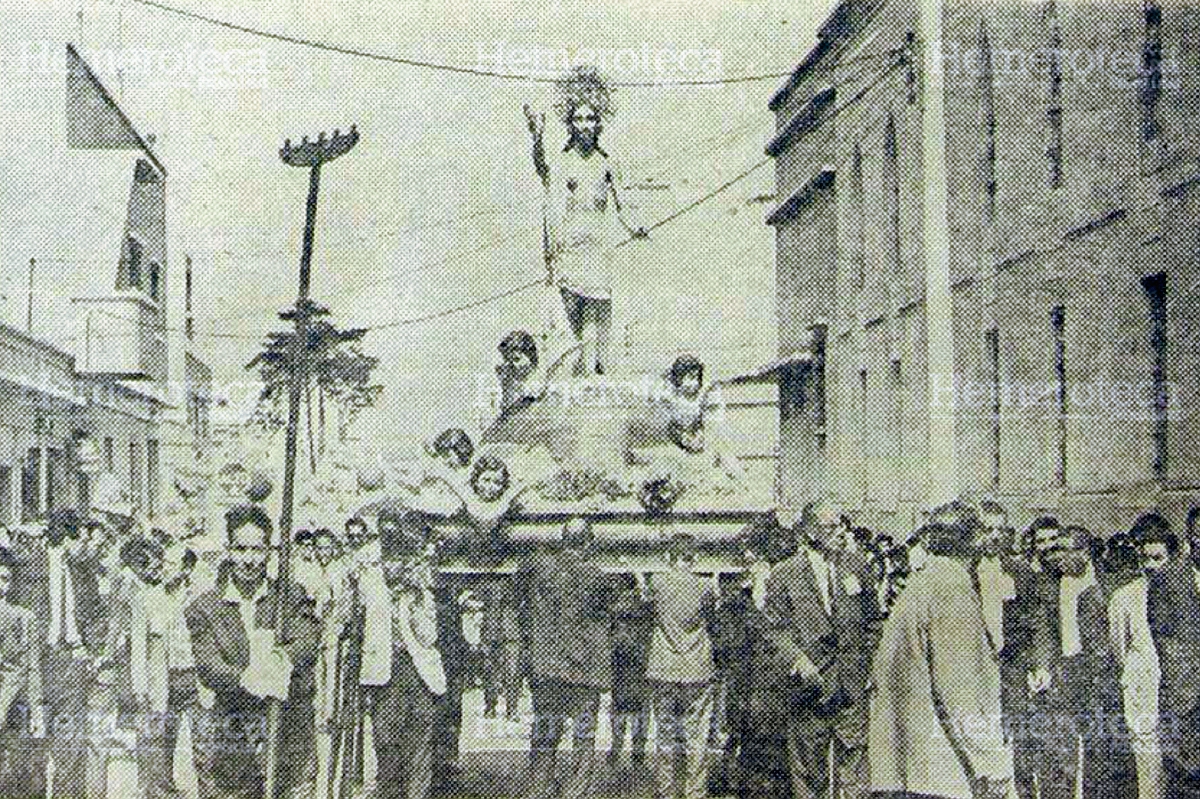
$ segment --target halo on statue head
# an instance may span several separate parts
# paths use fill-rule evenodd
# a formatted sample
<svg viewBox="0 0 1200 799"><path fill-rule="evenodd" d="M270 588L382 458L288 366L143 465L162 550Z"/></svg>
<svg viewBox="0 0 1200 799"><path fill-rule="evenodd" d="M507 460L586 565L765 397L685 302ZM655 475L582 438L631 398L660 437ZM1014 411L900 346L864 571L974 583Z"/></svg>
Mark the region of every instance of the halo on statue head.
<svg viewBox="0 0 1200 799"><path fill-rule="evenodd" d="M580 106L587 105L595 109L601 120L611 119L616 113L615 90L594 65L577 65L555 83L555 101L553 107L555 112L564 123L569 123Z"/></svg>

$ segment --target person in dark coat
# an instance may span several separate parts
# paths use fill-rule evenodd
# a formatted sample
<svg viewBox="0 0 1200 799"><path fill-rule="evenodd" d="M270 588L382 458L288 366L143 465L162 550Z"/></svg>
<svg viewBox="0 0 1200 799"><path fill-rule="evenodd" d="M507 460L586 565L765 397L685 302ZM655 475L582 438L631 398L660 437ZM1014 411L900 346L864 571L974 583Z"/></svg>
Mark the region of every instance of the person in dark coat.
<svg viewBox="0 0 1200 799"><path fill-rule="evenodd" d="M202 799L221 797L262 797L265 783L265 747L267 699L274 698L283 701L282 735L277 786L284 793L306 782L315 768L313 756L313 725L314 671L321 630L311 599L302 587L291 582L282 589L267 579L267 563L272 525L262 507L247 505L232 508L226 515L228 555L220 570L217 585L194 600L184 612L191 639L197 679L210 699L202 698L195 729L197 758L196 769ZM282 612L287 620L286 636L277 641L272 627L277 590L284 590Z"/></svg>
<svg viewBox="0 0 1200 799"><path fill-rule="evenodd" d="M363 674L373 709L375 751L378 764L376 796L380 799L424 799L430 794L433 776L433 730L436 715L435 698L447 689L441 654L436 645L437 627L431 560L423 545L429 534L427 521L416 513L387 521L396 534L385 534L384 570L386 593L372 597L365 649L383 656L370 658L379 668ZM379 526L386 529L382 517Z"/></svg>
<svg viewBox="0 0 1200 799"><path fill-rule="evenodd" d="M528 587L531 687L534 717L531 739L531 798L554 797L578 799L593 796L595 781L595 738L601 693L612 685L610 614L614 590L609 577L603 573L591 554L592 530L590 520L578 517L568 521L563 530L563 550L557 554L549 554L530 563L524 581ZM572 722L573 750L569 760L558 774L558 746L569 718Z"/></svg>
<svg viewBox="0 0 1200 799"><path fill-rule="evenodd" d="M1186 517L1188 556L1151 575L1149 591L1149 618L1162 672L1159 701L1160 711L1160 734L1162 742L1167 797L1189 799L1200 796L1200 507L1192 507Z"/></svg>
<svg viewBox="0 0 1200 799"><path fill-rule="evenodd" d="M459 600L467 589L467 583L461 574L436 572L434 578L434 594L436 606L437 645L442 656L447 682L447 690L435 697L434 758L433 794L453 793L461 776L459 749L462 726L462 706L463 694L472 684L473 667L477 660L463 634L461 622L463 607Z"/></svg>
<svg viewBox="0 0 1200 799"><path fill-rule="evenodd" d="M617 594L613 610L612 631L612 697L611 718L612 744L609 754L609 763L614 766L618 763L627 731L630 735L631 764L638 769L645 763L651 703L651 687L646 674L652 628L649 604L646 600L644 578L639 575L628 580Z"/></svg>
<svg viewBox="0 0 1200 799"><path fill-rule="evenodd" d="M107 603L101 598L98 566L85 550L83 522L72 509L53 511L46 527L45 548L30 551L14 588L14 601L33 611L35 620L35 639L41 650L42 682L50 759L54 762L53 795L70 799L87 795L89 778L94 785L98 763L88 761L88 740L92 734L89 702L103 677L95 665L103 655L108 629Z"/></svg>
<svg viewBox="0 0 1200 799"><path fill-rule="evenodd" d="M775 566L767 585L764 632L773 651L771 673L779 702L791 703L787 720L787 744L794 799L810 799L823 795L829 787L829 759L833 758L836 789L852 799L866 793L866 694L877 598L866 557L856 557L847 539L848 528L835 508L823 502L806 507L798 532L798 552Z"/></svg>
<svg viewBox="0 0 1200 799"><path fill-rule="evenodd" d="M1132 752L1105 722L1120 707L1117 665L1108 634L1109 624L1106 599L1098 578L1093 556L1097 546L1089 529L1071 525L1039 552L1043 578L1039 607L1040 622L1049 633L1038 640L1042 647L1035 654L1036 663L1050 676L1045 705L1050 708L1053 733L1043 736L1042 769L1039 773L1041 799L1073 799L1077 776L1081 774L1084 797L1117 798L1132 795L1135 776Z"/></svg>

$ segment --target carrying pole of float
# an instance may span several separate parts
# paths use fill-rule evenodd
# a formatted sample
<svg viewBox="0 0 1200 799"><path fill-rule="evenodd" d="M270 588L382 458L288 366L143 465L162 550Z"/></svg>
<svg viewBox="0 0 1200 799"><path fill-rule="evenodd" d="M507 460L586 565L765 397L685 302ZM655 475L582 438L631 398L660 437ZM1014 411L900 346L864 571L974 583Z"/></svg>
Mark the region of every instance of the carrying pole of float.
<svg viewBox="0 0 1200 799"><path fill-rule="evenodd" d="M336 130L330 138L323 131L315 142L305 137L298 145L286 140L279 153L285 165L309 169L309 183L299 277L298 298L291 314L295 327L289 386L281 515L279 523L278 576L274 597L272 620L277 642L287 641L288 614L285 609L285 598L289 580L298 433L301 403L309 372L307 342L311 310L310 293L311 267L321 169L322 165L350 151L360 138L354 124L346 134ZM278 797L282 731L282 700L272 698L268 700L265 775L265 796L269 799Z"/></svg>

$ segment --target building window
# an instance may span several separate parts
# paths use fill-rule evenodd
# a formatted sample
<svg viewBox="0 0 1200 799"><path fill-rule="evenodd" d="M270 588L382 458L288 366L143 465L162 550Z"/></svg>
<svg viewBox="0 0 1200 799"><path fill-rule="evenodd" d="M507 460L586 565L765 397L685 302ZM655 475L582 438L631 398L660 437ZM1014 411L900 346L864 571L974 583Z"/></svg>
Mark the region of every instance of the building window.
<svg viewBox="0 0 1200 799"><path fill-rule="evenodd" d="M1053 379L1055 408L1054 453L1054 485L1059 487L1066 486L1067 468L1067 445L1068 393L1066 359L1065 308L1057 305L1050 314L1053 339Z"/></svg>
<svg viewBox="0 0 1200 799"><path fill-rule="evenodd" d="M160 285L160 267L158 263L151 263L149 269L149 294L152 301L159 301Z"/></svg>
<svg viewBox="0 0 1200 799"><path fill-rule="evenodd" d="M1142 118L1141 133L1143 141L1149 142L1158 138L1161 131L1157 113L1162 91L1162 67L1163 53L1162 30L1162 10L1158 0L1144 0L1144 38L1140 82L1140 93Z"/></svg>
<svg viewBox="0 0 1200 799"><path fill-rule="evenodd" d="M129 447L129 495L132 506L136 510L141 509L142 491L142 484L141 479L142 471L140 449L136 442L130 442Z"/></svg>
<svg viewBox="0 0 1200 799"><path fill-rule="evenodd" d="M128 284L132 288L140 288L141 284L141 264L143 252L142 245L136 240L132 238L127 238L127 248L126 271Z"/></svg>
<svg viewBox="0 0 1200 799"><path fill-rule="evenodd" d="M104 460L106 472L111 473L114 471L115 456L114 445L114 441L112 437L104 437Z"/></svg>
<svg viewBox="0 0 1200 799"><path fill-rule="evenodd" d="M21 488L22 502L22 521L27 522L37 519L41 514L41 450L37 447L28 449L22 468L22 484Z"/></svg>
<svg viewBox="0 0 1200 799"><path fill-rule="evenodd" d="M1001 475L1002 413L1002 394L1000 352L1000 334L998 329L993 328L985 332L984 341L985 356L988 371L990 408L989 421L990 481L993 489L999 488Z"/></svg>
<svg viewBox="0 0 1200 799"><path fill-rule="evenodd" d="M989 221L994 219L996 207L996 125L994 88L994 76L992 52L986 27L981 26L979 47L981 56L980 82L981 102L981 120L984 136L984 148L982 166L986 216Z"/></svg>
<svg viewBox="0 0 1200 799"><path fill-rule="evenodd" d="M780 408L781 422L785 423L805 412L809 413L814 433L820 446L824 446L826 415L825 379L826 326L818 324L811 327L811 341L810 348L812 359L808 364L791 364L780 370ZM207 434L207 404L198 400L198 407L203 415L198 415L197 435Z"/></svg>
<svg viewBox="0 0 1200 799"><path fill-rule="evenodd" d="M854 149L851 170L851 199L854 229L854 286L861 290L865 285L866 259L866 239L865 194L862 151L857 144Z"/></svg>
<svg viewBox="0 0 1200 799"><path fill-rule="evenodd" d="M883 175L887 218L887 255L892 274L899 274L902 266L900 254L900 191L897 134L894 116L889 115L884 134L884 171Z"/></svg>
<svg viewBox="0 0 1200 799"><path fill-rule="evenodd" d="M1049 184L1051 188L1060 188L1063 178L1063 108L1062 97L1063 69L1062 65L1063 51L1062 34L1055 0L1049 0L1045 11L1048 34L1048 93L1047 116L1048 138L1046 151L1049 167Z"/></svg>
<svg viewBox="0 0 1200 799"><path fill-rule="evenodd" d="M64 506L60 483L63 477L63 455L61 450L49 447L46 451L45 482L46 500L46 511L53 511Z"/></svg>
<svg viewBox="0 0 1200 799"><path fill-rule="evenodd" d="M156 512L159 484L159 441L151 439L146 442L147 463L146 461L147 475L146 483L147 489L147 515L153 519Z"/></svg>
<svg viewBox="0 0 1200 799"><path fill-rule="evenodd" d="M1143 279L1142 286L1148 305L1150 327L1152 404L1152 473L1155 479L1160 480L1166 478L1168 451L1168 425L1169 393L1167 379L1167 278L1164 272Z"/></svg>

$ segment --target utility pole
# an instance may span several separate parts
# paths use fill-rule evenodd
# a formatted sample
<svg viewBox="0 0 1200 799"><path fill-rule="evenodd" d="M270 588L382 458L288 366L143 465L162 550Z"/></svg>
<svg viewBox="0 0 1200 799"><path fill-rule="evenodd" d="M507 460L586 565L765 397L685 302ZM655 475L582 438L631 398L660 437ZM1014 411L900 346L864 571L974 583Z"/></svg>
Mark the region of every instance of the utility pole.
<svg viewBox="0 0 1200 799"><path fill-rule="evenodd" d="M287 139L280 151L281 160L288 166L309 168L309 183L299 277L298 297L291 315L295 328L289 387L281 516L279 525L278 580L273 600L273 622L277 642L285 641L289 618L284 605L289 579L298 432L302 396L308 380L307 341L312 305L309 298L312 257L321 169L322 165L350 151L358 141L356 126L352 125L348 134L335 130L330 139L323 131L316 141L310 142L307 136L297 146ZM271 698L268 703L265 795L267 799L277 799L283 701Z"/></svg>
<svg viewBox="0 0 1200 799"><path fill-rule="evenodd" d="M33 329L33 313L34 293L35 271L36 259L31 257L29 263L27 295L27 322L26 326L28 334L32 335Z"/></svg>

